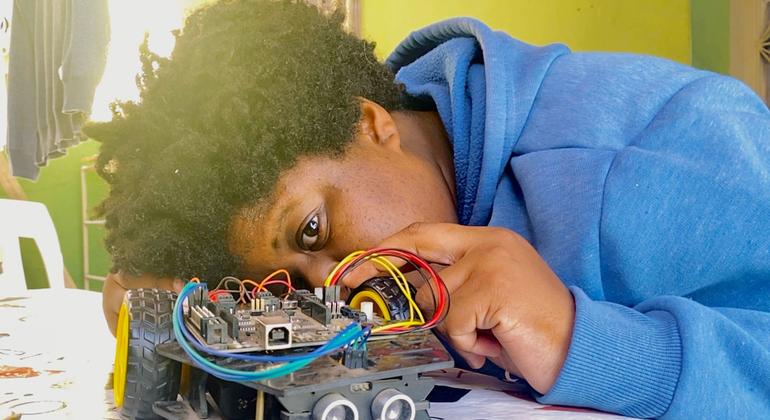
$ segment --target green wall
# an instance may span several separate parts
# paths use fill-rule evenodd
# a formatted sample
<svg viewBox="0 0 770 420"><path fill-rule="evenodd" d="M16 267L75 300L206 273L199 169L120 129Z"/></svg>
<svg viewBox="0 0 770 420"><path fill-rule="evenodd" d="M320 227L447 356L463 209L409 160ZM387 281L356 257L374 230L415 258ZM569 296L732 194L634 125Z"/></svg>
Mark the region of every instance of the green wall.
<svg viewBox="0 0 770 420"><path fill-rule="evenodd" d="M692 0L692 65L701 68L725 74L729 74L729 0Z"/></svg>

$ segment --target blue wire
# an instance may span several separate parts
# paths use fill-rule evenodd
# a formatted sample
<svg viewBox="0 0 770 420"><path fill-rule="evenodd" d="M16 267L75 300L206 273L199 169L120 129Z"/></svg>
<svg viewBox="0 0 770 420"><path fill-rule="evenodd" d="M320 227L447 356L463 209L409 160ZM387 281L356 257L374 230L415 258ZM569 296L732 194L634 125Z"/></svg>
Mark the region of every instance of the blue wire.
<svg viewBox="0 0 770 420"><path fill-rule="evenodd" d="M359 338L360 334L355 325L350 326L320 348L313 352L300 355L284 356L258 356L238 355L222 352L218 352L212 349L208 349L198 344L196 339L192 338L184 325L180 320L183 314L180 306L178 306L172 319L175 325L175 334L177 338L180 331L195 345L205 351L215 353L224 357L237 358L253 361L278 361L293 360L296 362L308 362L321 355L331 353L351 340ZM192 289L203 286L193 285L183 291L179 298L178 302L182 301L191 293ZM189 354L195 361L202 362L203 358L197 354ZM183 345L186 351L191 350L188 345ZM180 344L188 344L181 340Z"/></svg>
<svg viewBox="0 0 770 420"><path fill-rule="evenodd" d="M229 381L252 381L272 378L285 375L294 371L312 362L312 358L291 362L284 365L261 371L255 372L247 372L224 368L213 363L204 358L192 349L186 341L180 340L179 342L182 347L201 369L213 375ZM345 344L347 340L353 339L354 334L349 337L347 333L340 337L336 337L329 342L329 347L336 346L341 346ZM178 318L176 323L174 323L175 336L180 339L180 323ZM179 294L182 299L188 296L191 289L187 289L184 294ZM181 306L179 310L175 311L175 315L182 316Z"/></svg>
<svg viewBox="0 0 770 420"><path fill-rule="evenodd" d="M199 350L216 356L233 358L242 360L260 362L285 362L309 358L315 358L332 353L340 347L328 348L326 344L310 352L300 354L279 356L269 355L254 355L238 354L220 351L200 344L191 334L183 322L179 322L183 334L191 344ZM338 336L352 330L357 329L356 324L352 323L340 332ZM361 337L372 329L368 327L361 333ZM180 293L179 300L186 298L189 294L181 295ZM182 319L172 318L177 321Z"/></svg>
<svg viewBox="0 0 770 420"><path fill-rule="evenodd" d="M207 348L199 343L191 335L184 324L182 302L191 294L194 289L206 286L190 282L181 292L177 300L172 317L172 323L175 336L180 345L196 364L201 369L213 375L229 381L253 381L273 378L285 375L301 368L312 362L316 358L333 352L352 341L361 339L365 333L358 324L354 323L350 325L325 344L313 351L299 355L277 356L232 354ZM221 367L211 362L191 348L189 342L200 350L214 355L242 360L266 362L289 362L282 365L256 372L248 372Z"/></svg>

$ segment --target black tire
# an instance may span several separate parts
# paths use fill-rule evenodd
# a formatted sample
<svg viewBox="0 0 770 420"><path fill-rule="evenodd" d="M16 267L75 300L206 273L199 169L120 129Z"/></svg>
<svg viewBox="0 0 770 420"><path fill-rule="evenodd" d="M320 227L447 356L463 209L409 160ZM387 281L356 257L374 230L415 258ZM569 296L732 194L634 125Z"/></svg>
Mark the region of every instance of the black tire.
<svg viewBox="0 0 770 420"><path fill-rule="evenodd" d="M378 294L382 297L388 308L392 320L405 320L409 319L409 305L406 297L392 278L388 277L375 277L364 282L350 294L351 298L361 291L366 290L370 290ZM409 284L410 291L413 296L415 295L415 289Z"/></svg>
<svg viewBox="0 0 770 420"><path fill-rule="evenodd" d="M153 413L152 406L155 401L167 401L176 400L179 389L180 373L179 363L155 353L155 346L174 340L172 324L172 313L176 296L173 292L155 289L134 289L127 292L127 308L130 315L130 326L125 389L121 417L125 419L156 419L160 417Z"/></svg>

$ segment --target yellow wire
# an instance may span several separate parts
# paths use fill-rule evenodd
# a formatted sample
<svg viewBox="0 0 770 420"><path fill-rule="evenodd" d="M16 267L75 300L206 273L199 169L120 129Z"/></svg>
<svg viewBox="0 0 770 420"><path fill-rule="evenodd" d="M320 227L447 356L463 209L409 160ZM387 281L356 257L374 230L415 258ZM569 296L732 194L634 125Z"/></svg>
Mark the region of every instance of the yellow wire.
<svg viewBox="0 0 770 420"><path fill-rule="evenodd" d="M329 274L326 278L324 282L324 286L327 287L331 285L331 281L340 268L359 255L365 251L355 251L350 254L341 260L334 268Z"/></svg>
<svg viewBox="0 0 770 420"><path fill-rule="evenodd" d="M380 326L372 328L372 333L378 333L382 331L397 327L406 327L419 326L423 324L418 321L401 321L403 322L398 322Z"/></svg>
<svg viewBox="0 0 770 420"><path fill-rule="evenodd" d="M403 322L414 322L414 325L422 325L425 321L422 313L418 306L412 297L408 283L402 271L385 257L375 254L373 254L366 257L366 260L371 260L381 267L385 269L394 280L399 288L405 296L409 305L409 312L410 310L409 320ZM365 251L355 251L344 258L338 263L325 279L324 286L328 287L336 274L342 267ZM416 322L414 317L415 311L420 320ZM390 329L395 325L400 323L386 325Z"/></svg>
<svg viewBox="0 0 770 420"><path fill-rule="evenodd" d="M416 306L411 296L407 281L403 273L388 260L383 257L375 256L372 260L386 270L391 277L392 277L399 288L405 296L409 305L409 321L414 321L414 310ZM424 320L421 313L417 307L417 312L420 319L424 324Z"/></svg>
<svg viewBox="0 0 770 420"><path fill-rule="evenodd" d="M410 314L410 321L414 321L414 315L413 311L417 312L418 316L423 323L425 322L422 314L416 303L412 298L408 282L405 277L402 271L386 258L382 257L377 257L375 261L387 269L388 273L392 276L403 293L406 297L409 304ZM401 283L398 283L400 279Z"/></svg>
<svg viewBox="0 0 770 420"><path fill-rule="evenodd" d="M409 320L414 322L414 312L417 312L419 318L424 324L424 318L419 308L412 298L408 283L402 271L386 258L374 254L366 258L372 260L387 271L389 275L393 278L397 285L405 296L409 304L410 315Z"/></svg>

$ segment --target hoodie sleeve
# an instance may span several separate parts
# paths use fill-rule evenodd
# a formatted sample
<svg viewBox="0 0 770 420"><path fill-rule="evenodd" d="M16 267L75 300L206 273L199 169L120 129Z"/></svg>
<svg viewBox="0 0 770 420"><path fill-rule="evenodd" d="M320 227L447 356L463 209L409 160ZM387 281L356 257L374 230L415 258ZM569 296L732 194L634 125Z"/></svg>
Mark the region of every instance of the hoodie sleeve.
<svg viewBox="0 0 770 420"><path fill-rule="evenodd" d="M107 0L67 0L67 6L68 16L67 17L64 53L61 71L64 90L63 112L90 114L96 88L100 81L105 68L110 37L110 21Z"/></svg>
<svg viewBox="0 0 770 420"><path fill-rule="evenodd" d="M741 83L722 76L710 75L691 81L673 94L632 142L615 154L605 181L601 223L602 282L655 297L628 304L633 292L620 297L607 294L591 298L579 287L570 287L576 302L576 317L570 349L561 373L550 392L537 398L543 403L584 406L639 417L685 418L760 418L770 411L770 251L767 238L770 234L770 117L764 104ZM669 296L655 291L680 290L680 296Z"/></svg>
<svg viewBox="0 0 770 420"><path fill-rule="evenodd" d="M576 318L570 351L561 373L552 389L538 399L541 403L582 406L644 418L708 418L717 414L721 418L757 418L770 410L766 384L770 375L770 314L757 311L728 308L710 308L685 298L666 296L651 299L633 308L604 301L592 301L578 287L572 290L576 303Z"/></svg>

